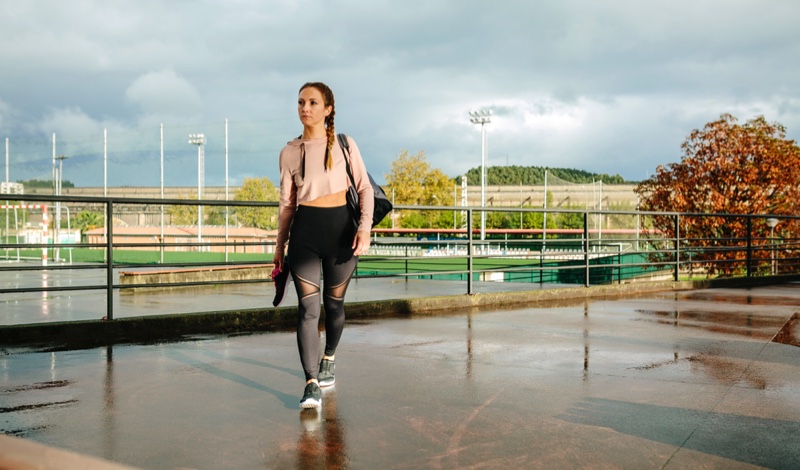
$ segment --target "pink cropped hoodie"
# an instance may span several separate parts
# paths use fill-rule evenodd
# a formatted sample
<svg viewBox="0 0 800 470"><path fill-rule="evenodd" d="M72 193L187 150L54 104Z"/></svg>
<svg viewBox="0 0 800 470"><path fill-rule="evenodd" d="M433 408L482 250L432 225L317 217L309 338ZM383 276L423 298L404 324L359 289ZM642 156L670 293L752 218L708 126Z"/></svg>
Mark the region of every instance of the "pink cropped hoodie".
<svg viewBox="0 0 800 470"><path fill-rule="evenodd" d="M283 251L288 240L290 227L298 205L327 195L345 191L350 185L350 180L346 172L345 155L336 138L332 150L332 169L325 168L325 155L327 144L327 138L306 139L298 138L287 143L280 153L279 161L280 173L280 192L276 251ZM350 151L350 164L357 191L360 197L361 214L359 231L371 231L374 203L370 181L360 152L354 140L348 136Z"/></svg>

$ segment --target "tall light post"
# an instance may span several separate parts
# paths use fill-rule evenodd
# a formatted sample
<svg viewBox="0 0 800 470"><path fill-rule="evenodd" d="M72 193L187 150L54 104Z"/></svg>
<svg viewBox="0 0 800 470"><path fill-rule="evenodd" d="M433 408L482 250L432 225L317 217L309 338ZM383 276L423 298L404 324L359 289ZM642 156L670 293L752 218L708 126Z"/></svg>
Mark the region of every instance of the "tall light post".
<svg viewBox="0 0 800 470"><path fill-rule="evenodd" d="M55 256L54 257L56 262L58 262L60 253L58 246L60 242L61 208L60 201L56 201L56 212L54 232L54 243L56 246ZM69 157L62 155L56 157L58 164L56 179L55 183L56 187L56 195L61 197L62 193L63 169L63 161Z"/></svg>
<svg viewBox="0 0 800 470"><path fill-rule="evenodd" d="M771 261L771 274L776 276L777 272L777 268L775 256L774 235L774 228L779 224L779 219L775 218L769 218L765 221L770 228L770 239Z"/></svg>
<svg viewBox="0 0 800 470"><path fill-rule="evenodd" d="M228 134L228 120L226 117L225 122L225 197L226 203L229 199L229 157ZM229 206L226 205L225 214L225 262L228 263L228 255L229 247L228 249L229 233Z"/></svg>
<svg viewBox="0 0 800 470"><path fill-rule="evenodd" d="M189 134L189 143L198 147L198 201L202 200L202 190L204 183L204 149L205 139L204 134L200 133L198 134ZM203 216L202 205L198 204L198 243L202 243L202 222ZM198 251L202 251L202 246L198 246Z"/></svg>
<svg viewBox="0 0 800 470"><path fill-rule="evenodd" d="M470 122L481 125L481 210L481 241L485 240L485 227L486 223L485 200L486 172L486 129L485 125L491 122L491 110L482 109L483 110L470 111Z"/></svg>

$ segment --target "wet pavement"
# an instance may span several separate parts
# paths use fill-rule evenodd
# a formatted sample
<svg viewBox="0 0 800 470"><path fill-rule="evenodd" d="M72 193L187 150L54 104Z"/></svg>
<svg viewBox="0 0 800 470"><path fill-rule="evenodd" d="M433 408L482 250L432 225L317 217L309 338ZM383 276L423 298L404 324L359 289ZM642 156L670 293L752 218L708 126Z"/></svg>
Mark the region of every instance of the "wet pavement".
<svg viewBox="0 0 800 470"><path fill-rule="evenodd" d="M113 300L113 319L122 318L271 307L275 286L270 282L257 283L218 285L172 289L155 289L136 292L129 290L116 291ZM97 320L106 316L107 306L105 289L41 292L17 292L0 294L0 326L9 325L89 320ZM377 300L415 298L434 295L439 296L467 294L467 281L448 281L395 278L365 278L353 280L348 291L347 302L359 302ZM0 271L0 287L9 289L54 287L69 288L105 285L105 272L101 270L74 270L35 271ZM543 285L532 283L474 282L474 293L504 292L541 289ZM298 305L294 289L290 285L283 306ZM543 288L556 288L556 284L545 284ZM118 269L113 279L119 279ZM125 268L131 272L135 268Z"/></svg>
<svg viewBox="0 0 800 470"><path fill-rule="evenodd" d="M298 410L303 381L293 332L206 336L173 343L122 345L71 351L2 350L0 358L0 432L137 467L157 469L370 468L800 468L800 284L747 289L720 289L650 294L627 299L567 301L516 309L460 311L442 315L349 322L337 353L336 386L324 393L321 412Z"/></svg>

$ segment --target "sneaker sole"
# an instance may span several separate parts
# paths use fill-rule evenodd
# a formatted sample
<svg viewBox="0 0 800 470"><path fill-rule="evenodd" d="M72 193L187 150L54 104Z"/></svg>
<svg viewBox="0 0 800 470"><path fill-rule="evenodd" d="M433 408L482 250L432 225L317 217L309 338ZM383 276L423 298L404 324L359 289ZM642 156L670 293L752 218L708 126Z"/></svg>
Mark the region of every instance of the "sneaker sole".
<svg viewBox="0 0 800 470"><path fill-rule="evenodd" d="M320 408L321 404L321 400L312 399L308 399L300 403L300 408L303 409Z"/></svg>
<svg viewBox="0 0 800 470"><path fill-rule="evenodd" d="M332 380L324 382L319 382L319 386L322 388L333 386L335 383L335 379L332 379Z"/></svg>

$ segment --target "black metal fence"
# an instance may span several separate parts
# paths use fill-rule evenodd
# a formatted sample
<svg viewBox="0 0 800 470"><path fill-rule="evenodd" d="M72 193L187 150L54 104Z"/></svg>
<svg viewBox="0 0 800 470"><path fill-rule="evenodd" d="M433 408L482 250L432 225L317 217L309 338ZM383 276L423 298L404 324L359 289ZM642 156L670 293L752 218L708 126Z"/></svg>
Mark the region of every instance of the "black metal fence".
<svg viewBox="0 0 800 470"><path fill-rule="evenodd" d="M389 277L439 279L463 283L465 294L476 293L476 283L495 282L585 285L714 277L748 277L798 273L798 240L794 236L799 218L764 214L693 214L654 212L434 206L398 206L392 216L395 228L374 231L371 252L360 260L357 277ZM107 320L114 320L113 297L126 289L155 289L269 282L269 275L235 279L185 280L162 282L121 283L115 278L120 269L182 268L187 271L231 267L270 267L274 233L249 240L228 236L229 212L243 208L276 210L278 203L230 201L11 195L3 195L6 224L0 254L6 262L0 265L0 294L98 290L105 291ZM226 216L225 236L203 238L201 232L168 242L163 224L156 233L143 231L138 239L123 240L114 223L115 208L121 205L164 208L196 207L215 208ZM102 239L63 240L53 236L47 217L23 228L15 218L11 236L10 213L15 208L46 206L58 210L56 220L70 204L96 208L104 215ZM43 273L67 270L101 270L105 281L93 284L21 285L13 280L14 273L29 271ZM430 229L403 228L401 214L410 211L446 211L463 214L466 228ZM549 226L482 229L476 225L482 211L521 214L541 212L551 219ZM71 260L72 250L93 254L87 259ZM155 256L130 256L130 250ZM572 220L568 228L565 222L553 222L559 218ZM164 257L165 253L182 253L181 257ZM711 225L715 230L694 230Z"/></svg>

